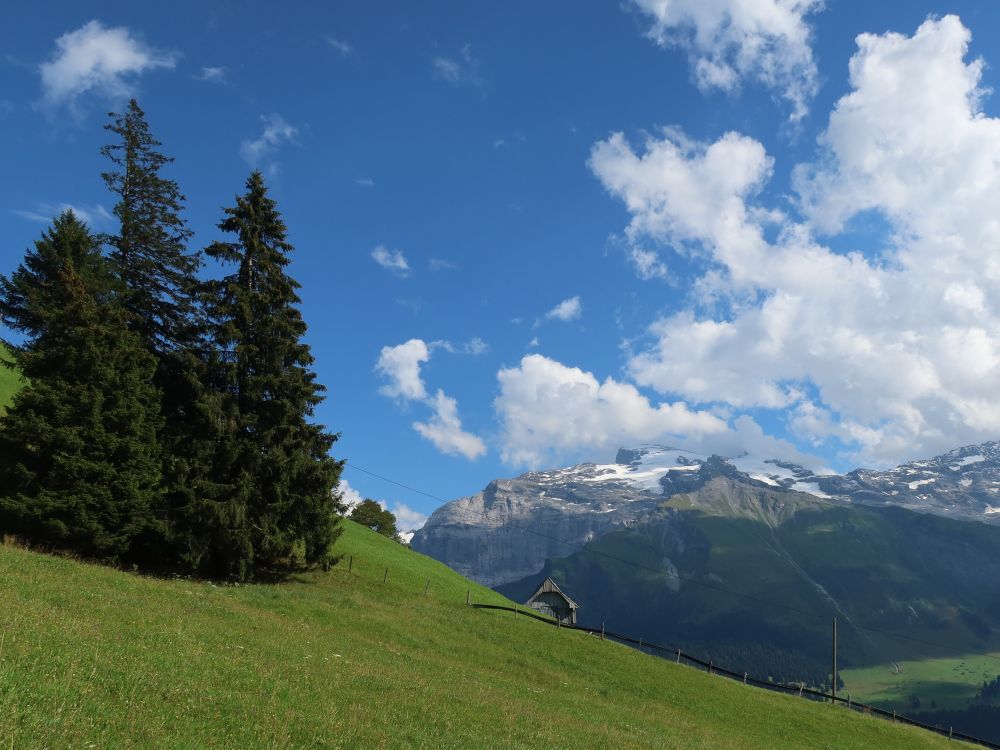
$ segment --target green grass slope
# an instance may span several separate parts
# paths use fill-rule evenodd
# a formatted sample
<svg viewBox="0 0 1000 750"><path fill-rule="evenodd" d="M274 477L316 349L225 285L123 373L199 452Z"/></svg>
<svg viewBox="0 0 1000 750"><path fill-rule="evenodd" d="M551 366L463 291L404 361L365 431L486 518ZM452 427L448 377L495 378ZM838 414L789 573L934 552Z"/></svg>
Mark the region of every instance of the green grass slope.
<svg viewBox="0 0 1000 750"><path fill-rule="evenodd" d="M14 395L22 386L22 382L19 374L4 365L0 364L0 415L5 413L12 400ZM8 349L2 344L0 344L0 358L8 359Z"/></svg>
<svg viewBox="0 0 1000 750"><path fill-rule="evenodd" d="M672 664L584 634L559 630L526 618L464 607L469 588L475 602L502 601L498 594L472 584L436 562L350 523L338 547L354 561L350 574L347 559L332 571L280 585L222 586L182 580L156 580L0 545L0 747L29 748L541 748L565 746L588 748L945 748L946 738L794 697L772 694Z"/></svg>

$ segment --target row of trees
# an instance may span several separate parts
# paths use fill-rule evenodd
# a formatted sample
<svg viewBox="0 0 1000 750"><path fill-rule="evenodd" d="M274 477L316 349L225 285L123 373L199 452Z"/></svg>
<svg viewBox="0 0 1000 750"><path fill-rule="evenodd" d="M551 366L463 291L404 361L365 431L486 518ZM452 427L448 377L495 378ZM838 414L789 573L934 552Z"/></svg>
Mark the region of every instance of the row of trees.
<svg viewBox="0 0 1000 750"><path fill-rule="evenodd" d="M253 172L218 226L229 237L197 252L188 247L192 234L182 216L184 199L177 184L160 173L172 160L162 154L135 100L106 127L115 139L101 151L111 164L103 179L116 198L117 234L97 236L69 210L57 218L11 275L0 277L0 320L24 340L4 343L25 384L0 422L0 530L37 544L144 569L237 580L277 575L297 567L328 564L339 529L337 486L342 465L328 454L336 437L310 421L325 389L316 381L294 280L285 271L292 247L286 240L286 226L258 171ZM223 269L214 279L199 278L205 255Z"/></svg>
<svg viewBox="0 0 1000 750"><path fill-rule="evenodd" d="M395 515L386 508L382 507L378 502L369 498L362 501L351 510L349 516L351 520L379 534L397 541L402 541L397 528Z"/></svg>

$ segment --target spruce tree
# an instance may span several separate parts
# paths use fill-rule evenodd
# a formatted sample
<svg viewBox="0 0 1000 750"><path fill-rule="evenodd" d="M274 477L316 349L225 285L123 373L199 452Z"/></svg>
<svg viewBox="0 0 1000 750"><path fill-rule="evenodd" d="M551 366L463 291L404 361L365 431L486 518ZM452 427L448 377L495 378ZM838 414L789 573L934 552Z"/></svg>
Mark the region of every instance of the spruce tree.
<svg viewBox="0 0 1000 750"><path fill-rule="evenodd" d="M200 495L215 492L210 458L218 419L218 397L207 387L209 348L203 339L204 327L197 299L197 272L202 263L200 253L187 251L191 234L181 214L185 199L175 181L165 178L160 171L174 161L160 152L161 143L152 136L142 108L133 99L123 114L111 114L113 121L105 126L117 139L102 149L102 154L111 160L113 168L101 176L117 199L114 212L120 223L118 232L107 239L111 247L110 258L119 280L124 305L129 314L128 326L140 336L157 360L154 384L160 389L162 422L160 434L164 494L161 515L171 532L169 549L162 549L163 565L183 564L192 542L182 521L183 511Z"/></svg>
<svg viewBox="0 0 1000 750"><path fill-rule="evenodd" d="M189 345L194 330L196 273L201 264L200 254L187 252L187 244L192 234L181 215L184 198L176 182L160 175L161 168L174 161L157 150L162 144L152 136L143 111L133 98L123 114L110 113L114 121L104 127L118 139L100 150L112 163L113 169L101 174L110 191L118 197L113 211L121 224L118 233L108 238L111 246L110 255L121 282L124 305L131 315L130 327L137 331L150 348L160 354Z"/></svg>
<svg viewBox="0 0 1000 750"><path fill-rule="evenodd" d="M286 227L257 170L247 179L245 195L236 197L236 206L227 208L219 229L235 236L232 242L215 242L206 249L207 255L234 268L228 276L204 283L205 304L217 358L213 372L222 400L214 472L217 494L200 497L190 511L203 530L202 570L239 579L282 572L299 562L309 565L326 563L340 530L334 493L343 464L328 455L336 437L310 421L325 389L316 381L310 349L302 340L307 328L298 309L297 283L285 272L292 246L286 241Z"/></svg>
<svg viewBox="0 0 1000 750"><path fill-rule="evenodd" d="M5 325L26 337L21 346L6 342L25 383L0 423L0 529L44 545L109 560L148 563L147 552L153 540L162 538L163 530L154 517L160 482L158 434L159 398L151 380L156 364L137 335L126 328L127 314L119 305L112 278L96 239L70 211L60 215L11 277L0 277L0 317Z"/></svg>

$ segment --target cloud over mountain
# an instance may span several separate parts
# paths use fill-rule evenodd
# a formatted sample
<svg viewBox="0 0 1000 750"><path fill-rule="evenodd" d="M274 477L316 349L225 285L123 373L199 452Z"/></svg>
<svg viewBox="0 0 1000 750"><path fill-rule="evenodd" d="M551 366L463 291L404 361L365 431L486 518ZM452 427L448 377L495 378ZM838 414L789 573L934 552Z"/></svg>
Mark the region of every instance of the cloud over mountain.
<svg viewBox="0 0 1000 750"><path fill-rule="evenodd" d="M1000 204L1000 121L981 112L983 61L966 59L970 35L956 16L928 20L913 34L862 34L850 63L851 90L838 101L822 134L816 161L794 170L802 221L765 204L760 194L775 165L759 141L730 132L711 143L692 143L675 131L664 131L635 150L620 133L594 145L590 167L608 190L624 202L630 214L626 237L701 255L705 262L689 307L661 317L649 327L650 344L629 358L628 371L637 384L699 404L718 403L738 408L787 409L791 427L812 443L836 440L857 460L883 464L993 437L1000 431L1000 411L994 396L1000 388L1000 230L995 207ZM816 238L843 230L855 215L875 211L889 225L886 241L847 252L834 250Z"/></svg>
<svg viewBox="0 0 1000 750"><path fill-rule="evenodd" d="M647 0L633 0L635 6L653 19L648 35L662 46L679 46L689 53L694 80L702 90L720 89L727 92L737 89L745 78L766 85L791 104L791 120L799 120L807 113L810 102L818 87L818 75L810 43L811 31L805 19L823 7L822 0Z"/></svg>

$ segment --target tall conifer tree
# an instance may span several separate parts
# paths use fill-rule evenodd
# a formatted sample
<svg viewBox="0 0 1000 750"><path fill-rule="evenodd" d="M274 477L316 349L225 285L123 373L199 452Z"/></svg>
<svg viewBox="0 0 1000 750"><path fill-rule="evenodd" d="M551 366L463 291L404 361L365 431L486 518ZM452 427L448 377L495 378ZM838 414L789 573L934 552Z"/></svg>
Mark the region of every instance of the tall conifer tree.
<svg viewBox="0 0 1000 750"><path fill-rule="evenodd" d="M146 556L152 540L162 538L162 528L153 516L160 483L158 432L160 418L158 394L151 380L156 363L137 335L126 327L127 316L114 292L114 282L96 240L70 211L61 215L11 276L0 278L0 320L26 337L20 347L9 343L14 363L26 381L0 425L0 527L42 544L106 559L150 563Z"/></svg>
<svg viewBox="0 0 1000 750"><path fill-rule="evenodd" d="M178 564L175 554L186 556L190 541L178 515L200 494L215 492L210 457L218 419L218 396L206 387L209 353L204 338L204 323L197 300L197 271L202 264L200 252L188 252L187 243L192 235L181 214L185 199L176 182L163 176L160 170L174 161L160 152L161 143L152 136L143 110L132 100L123 114L111 114L113 121L105 126L117 139L101 151L112 163L112 169L101 176L117 199L114 211L120 223L118 233L108 238L111 246L110 258L119 280L124 305L130 315L128 323L158 360L154 381L161 392L162 427L160 433L164 497L162 515L171 531L171 545L162 564Z"/></svg>
<svg viewBox="0 0 1000 750"><path fill-rule="evenodd" d="M215 372L224 403L222 429L216 455L215 478L224 489L217 498L201 498L192 510L206 532L204 564L229 577L242 578L285 570L298 556L307 565L327 562L330 547L340 532L333 493L343 465L328 454L337 437L310 421L325 389L316 382L310 349L302 340L307 328L298 309L297 283L285 271L292 246L286 241L286 228L273 200L269 197L260 171L254 171L246 182L246 194L237 197L235 207L226 209L220 229L235 236L232 242L216 242L205 249L208 256L235 267L230 275L203 285L214 344L220 355Z"/></svg>
<svg viewBox="0 0 1000 750"><path fill-rule="evenodd" d="M102 176L110 191L118 197L114 212L120 223L119 232L109 238L112 249L110 255L121 281L125 308L132 314L130 327L137 331L150 348L160 354L189 344L194 329L196 273L201 264L200 254L188 252L187 244L192 234L181 215L184 199L176 182L160 175L161 168L174 161L157 150L162 144L152 136L143 111L133 98L123 114L110 113L114 121L104 127L117 137L117 141L102 148L101 152L112 162L113 168Z"/></svg>

